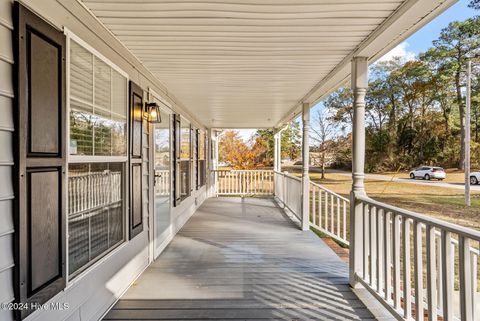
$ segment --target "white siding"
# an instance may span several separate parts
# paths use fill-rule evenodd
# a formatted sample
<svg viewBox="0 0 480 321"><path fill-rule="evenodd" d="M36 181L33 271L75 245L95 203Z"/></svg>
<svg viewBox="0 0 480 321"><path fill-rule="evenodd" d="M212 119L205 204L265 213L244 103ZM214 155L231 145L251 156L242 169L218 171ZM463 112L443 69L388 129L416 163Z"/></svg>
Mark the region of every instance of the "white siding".
<svg viewBox="0 0 480 321"><path fill-rule="evenodd" d="M14 235L13 212L12 204L13 200L12 171L13 160L12 141L13 127L14 127L12 114L13 94L12 73L13 65L12 31L11 0L0 0L0 183L0 295L0 302L3 303L11 302L14 297L13 286L13 269L14 265L13 248ZM0 312L0 320L13 320L12 313L1 309Z"/></svg>
<svg viewBox="0 0 480 321"><path fill-rule="evenodd" d="M145 157L143 166L144 182L144 231L131 241L126 242L102 259L85 273L72 281L65 290L56 295L50 302L69 303L68 310L53 311L49 310L37 311L28 317L27 321L48 320L98 320L106 312L148 265L149 258L148 216L151 212L149 181L149 158ZM12 139L14 131L13 112L13 93L12 72L13 68L12 31L12 0L0 0L0 211L0 303L13 301L13 270L14 266L13 245L14 240L12 168L13 164L13 152ZM38 13L56 27L66 27L80 37L129 74L130 79L145 88L152 88L171 104L176 112L182 114L198 127L202 127L176 101L157 80L114 39L103 33L102 28L91 16L74 17L64 6L79 6L78 2L68 0L61 3L54 0L24 0L23 3ZM205 198L204 188L195 192L177 208L173 209L172 218L172 230L176 233ZM143 151L144 155L149 155L149 133L145 130ZM13 320L12 314L4 310L0 310L0 320L5 321Z"/></svg>

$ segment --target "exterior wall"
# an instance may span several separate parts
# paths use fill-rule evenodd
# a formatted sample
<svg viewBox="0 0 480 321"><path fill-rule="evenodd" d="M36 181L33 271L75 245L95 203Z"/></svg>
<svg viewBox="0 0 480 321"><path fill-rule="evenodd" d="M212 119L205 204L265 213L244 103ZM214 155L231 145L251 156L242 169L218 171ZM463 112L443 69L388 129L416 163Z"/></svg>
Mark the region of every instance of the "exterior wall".
<svg viewBox="0 0 480 321"><path fill-rule="evenodd" d="M148 265L150 261L149 251L148 216L152 211L150 183L153 181L149 174L149 126L145 126L143 151L144 156L143 172L144 176L143 195L144 231L132 240L125 242L67 285L66 289L54 297L50 302L69 303L69 308L65 310L41 310L30 315L26 320L99 320ZM13 285L13 271L14 265L13 246L14 232L12 203L14 198L12 182L13 158L12 138L14 129L13 118L13 88L12 79L13 61L12 38L12 0L0 0L0 156L0 303L12 302L14 298ZM129 74L129 79L141 85L144 90L151 88L171 103L175 112L180 113L191 121L196 126L202 128L194 118L166 92L165 88L136 60L129 55L125 48L111 36L101 36L106 32L95 18L89 16L73 15L66 7L76 9L80 12L85 9L76 1L36 0L26 0L21 2L52 24L59 28L66 27ZM193 192L191 197L185 200L177 207L172 209L171 237L167 240L165 246L206 198L205 187ZM0 320L13 320L12 314L4 310L0 310Z"/></svg>
<svg viewBox="0 0 480 321"><path fill-rule="evenodd" d="M13 248L14 233L13 214L13 200L12 171L13 161L12 140L14 127L13 118L13 91L12 76L13 64L12 33L13 27L11 11L10 7L12 3L10 0L0 0L0 183L0 296L0 303L5 303L13 301L14 297L13 286L13 269L14 265ZM11 320L13 317L11 312L0 309L0 320Z"/></svg>

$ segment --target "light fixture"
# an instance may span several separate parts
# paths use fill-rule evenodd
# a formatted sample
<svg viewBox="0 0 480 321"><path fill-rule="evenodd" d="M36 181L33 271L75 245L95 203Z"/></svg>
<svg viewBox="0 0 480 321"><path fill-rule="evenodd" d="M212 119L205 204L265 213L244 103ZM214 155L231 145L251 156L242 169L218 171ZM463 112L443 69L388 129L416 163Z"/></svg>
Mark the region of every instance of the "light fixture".
<svg viewBox="0 0 480 321"><path fill-rule="evenodd" d="M145 111L147 115L147 118L148 122L153 123L161 123L160 107L159 106L156 102L151 102L153 103L146 103L145 107Z"/></svg>

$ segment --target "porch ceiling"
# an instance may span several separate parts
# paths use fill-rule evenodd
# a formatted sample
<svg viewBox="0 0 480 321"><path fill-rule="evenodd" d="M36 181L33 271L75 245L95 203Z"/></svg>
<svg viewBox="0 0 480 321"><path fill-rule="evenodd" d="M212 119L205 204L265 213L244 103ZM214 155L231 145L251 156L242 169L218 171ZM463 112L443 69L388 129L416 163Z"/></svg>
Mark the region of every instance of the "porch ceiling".
<svg viewBox="0 0 480 321"><path fill-rule="evenodd" d="M93 13L201 122L210 127L241 128L273 127L292 118L298 112L301 101L316 102L349 77L349 61L353 55L363 55L375 59L401 41L455 1L451 0L285 0L194 0L182 1L160 0L81 0Z"/></svg>

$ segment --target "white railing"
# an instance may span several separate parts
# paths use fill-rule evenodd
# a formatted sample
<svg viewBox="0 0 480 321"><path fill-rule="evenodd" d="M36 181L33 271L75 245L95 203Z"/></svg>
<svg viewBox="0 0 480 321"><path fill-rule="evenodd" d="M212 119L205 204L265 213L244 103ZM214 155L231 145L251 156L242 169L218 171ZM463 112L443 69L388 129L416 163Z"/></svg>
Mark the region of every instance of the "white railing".
<svg viewBox="0 0 480 321"><path fill-rule="evenodd" d="M440 316L445 320L478 320L479 298L480 294L478 288L479 283L478 264L480 232L375 201L365 196L355 198L363 212L354 214L362 217L354 222L362 222L363 244L355 248L362 251L363 261L361 271L356 272L355 277L373 294L398 318L408 320L424 320L425 312L430 320L436 320Z"/></svg>
<svg viewBox="0 0 480 321"><path fill-rule="evenodd" d="M68 231L69 253L69 270L71 274L77 273L102 254L123 240L123 222L124 218L122 201L122 173L118 171L104 171L91 173L82 173L70 172L68 180Z"/></svg>
<svg viewBox="0 0 480 321"><path fill-rule="evenodd" d="M279 172L275 171L275 196L280 203L289 210L300 220L302 219L302 182L300 178L295 176L289 175L288 172Z"/></svg>
<svg viewBox="0 0 480 321"><path fill-rule="evenodd" d="M101 173L72 173L68 180L68 211L69 215L76 215L89 212L95 209L109 206L122 200L122 179L121 172L114 172L106 171Z"/></svg>
<svg viewBox="0 0 480 321"><path fill-rule="evenodd" d="M168 170L155 170L155 195L158 196L163 196L170 195L170 171Z"/></svg>
<svg viewBox="0 0 480 321"><path fill-rule="evenodd" d="M349 200L346 198L333 192L318 184L310 182L310 225L316 229L342 243L349 246L348 226L349 216Z"/></svg>
<svg viewBox="0 0 480 321"><path fill-rule="evenodd" d="M239 196L254 195L272 195L274 186L274 174L272 170L214 170L215 192L216 195L235 195Z"/></svg>

